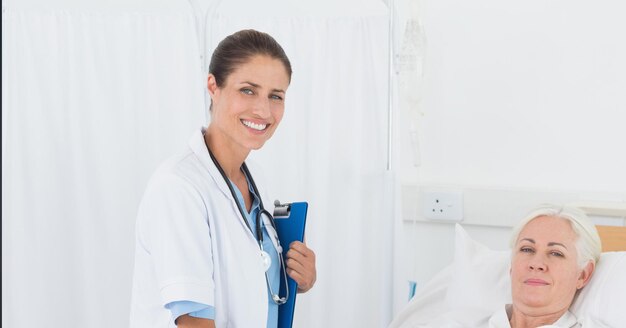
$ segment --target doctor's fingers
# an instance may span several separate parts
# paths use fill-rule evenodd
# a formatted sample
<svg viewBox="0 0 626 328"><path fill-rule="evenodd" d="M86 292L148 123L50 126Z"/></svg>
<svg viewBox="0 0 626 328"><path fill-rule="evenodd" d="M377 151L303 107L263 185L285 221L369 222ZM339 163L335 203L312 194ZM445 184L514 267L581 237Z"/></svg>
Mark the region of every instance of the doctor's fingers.
<svg viewBox="0 0 626 328"><path fill-rule="evenodd" d="M289 246L289 250L287 254L288 258L290 253L294 254L296 252L301 254L307 257L311 257L315 260L315 253L303 243L298 241L293 241Z"/></svg>
<svg viewBox="0 0 626 328"><path fill-rule="evenodd" d="M316 280L316 272L314 267L306 266L300 264L290 259L291 264L287 268L287 273L291 278L295 280L298 285L298 292L305 292L312 288Z"/></svg>
<svg viewBox="0 0 626 328"><path fill-rule="evenodd" d="M292 267L294 269L299 269L296 264L300 265L306 268L303 269L311 270L315 270L315 254L312 250L308 249L302 250L300 251L294 248L290 248L286 255L286 262L288 267Z"/></svg>
<svg viewBox="0 0 626 328"><path fill-rule="evenodd" d="M287 272L298 284L298 290L301 292L305 292L312 287L316 280L315 253L303 244L293 245L296 243L292 243L291 247L287 254L286 267L287 265Z"/></svg>
<svg viewBox="0 0 626 328"><path fill-rule="evenodd" d="M302 274L305 274L309 272L315 273L316 269L315 268L315 259L313 255L306 256L298 252L290 250L287 254L286 264L287 268L294 270Z"/></svg>
<svg viewBox="0 0 626 328"><path fill-rule="evenodd" d="M313 276L306 276L294 270L288 269L287 272L290 277L294 280L295 280L298 286L298 292L306 292L312 288L314 283L315 283L315 277Z"/></svg>
<svg viewBox="0 0 626 328"><path fill-rule="evenodd" d="M292 258L288 258L285 263L287 268L292 271L298 272L302 274L306 273L304 272L311 271L311 269L312 265L301 258L296 259Z"/></svg>

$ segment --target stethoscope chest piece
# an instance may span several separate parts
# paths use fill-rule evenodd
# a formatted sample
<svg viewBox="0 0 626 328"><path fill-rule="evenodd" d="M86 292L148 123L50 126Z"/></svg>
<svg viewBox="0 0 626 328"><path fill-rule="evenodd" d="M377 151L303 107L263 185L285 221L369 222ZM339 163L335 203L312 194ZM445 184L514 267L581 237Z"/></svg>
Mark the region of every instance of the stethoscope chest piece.
<svg viewBox="0 0 626 328"><path fill-rule="evenodd" d="M266 252L262 250L261 252L261 256L263 263L263 267L264 271L268 271L271 265L272 260L271 259L270 255Z"/></svg>

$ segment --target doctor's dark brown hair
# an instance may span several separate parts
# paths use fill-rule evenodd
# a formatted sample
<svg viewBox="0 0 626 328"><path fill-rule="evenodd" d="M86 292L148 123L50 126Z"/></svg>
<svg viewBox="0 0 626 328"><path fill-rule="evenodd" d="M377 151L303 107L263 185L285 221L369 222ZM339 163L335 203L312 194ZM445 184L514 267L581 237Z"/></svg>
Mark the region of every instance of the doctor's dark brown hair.
<svg viewBox="0 0 626 328"><path fill-rule="evenodd" d="M292 70L290 62L286 54L280 45L273 37L266 33L250 29L239 31L227 37L219 43L212 55L209 67L209 73L214 75L217 86L221 88L230 74L240 65L244 64L252 57L256 55L265 55L281 61L291 81Z"/></svg>

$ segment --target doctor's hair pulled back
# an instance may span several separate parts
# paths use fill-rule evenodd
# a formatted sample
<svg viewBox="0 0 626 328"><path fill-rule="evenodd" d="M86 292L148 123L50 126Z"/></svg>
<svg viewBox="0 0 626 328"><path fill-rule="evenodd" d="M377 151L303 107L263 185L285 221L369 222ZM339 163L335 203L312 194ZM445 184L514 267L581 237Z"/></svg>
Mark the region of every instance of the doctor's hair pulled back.
<svg viewBox="0 0 626 328"><path fill-rule="evenodd" d="M278 42L269 34L251 29L245 29L228 36L219 43L212 55L209 67L209 73L214 75L218 87L222 88L230 74L239 66L250 60L253 56L260 55L265 55L277 60L281 61L289 77L289 81L291 80L292 70L290 62L285 52Z"/></svg>

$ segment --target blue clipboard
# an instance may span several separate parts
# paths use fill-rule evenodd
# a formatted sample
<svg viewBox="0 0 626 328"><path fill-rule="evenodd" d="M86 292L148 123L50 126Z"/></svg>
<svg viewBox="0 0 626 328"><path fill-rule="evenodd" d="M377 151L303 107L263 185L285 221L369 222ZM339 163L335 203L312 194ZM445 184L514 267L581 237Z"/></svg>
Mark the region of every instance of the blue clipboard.
<svg viewBox="0 0 626 328"><path fill-rule="evenodd" d="M276 226L278 237L283 250L282 255L286 261L286 254L289 249L289 245L294 241L303 241L305 228L306 218L308 206L308 202L297 202L289 204L285 204L281 205L277 202L274 212L274 219ZM295 306L295 302L298 288L296 282L288 276L286 284L281 274L280 295L286 295L285 285L289 286L289 296L285 304L280 305L278 311L278 328L292 328Z"/></svg>

